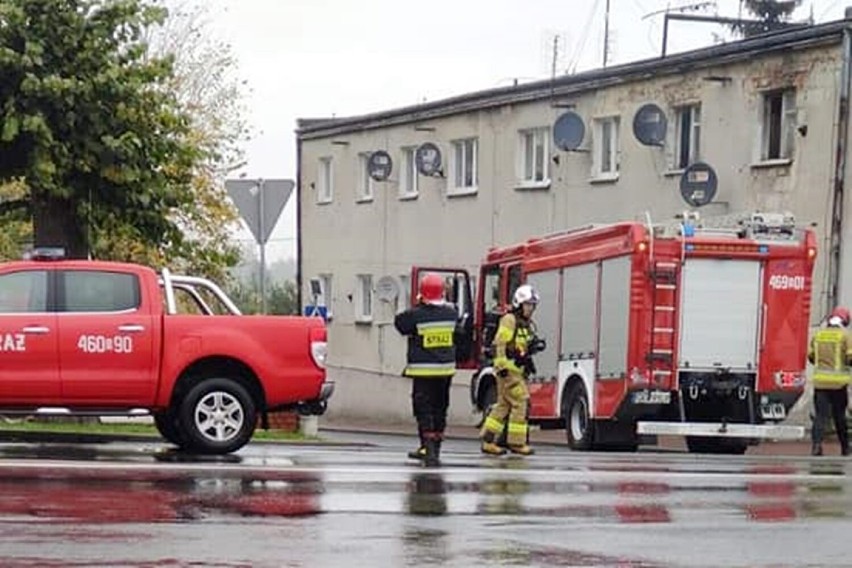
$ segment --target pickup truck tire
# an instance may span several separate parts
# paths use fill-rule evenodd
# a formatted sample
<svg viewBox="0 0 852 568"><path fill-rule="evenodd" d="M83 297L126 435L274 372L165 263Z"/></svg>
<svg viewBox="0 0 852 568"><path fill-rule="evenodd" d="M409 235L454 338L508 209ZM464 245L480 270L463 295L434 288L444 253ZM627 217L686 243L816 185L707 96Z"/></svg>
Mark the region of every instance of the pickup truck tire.
<svg viewBox="0 0 852 568"><path fill-rule="evenodd" d="M211 378L202 380L188 391L180 406L179 420L186 444L194 451L205 454L225 454L238 450L250 440L256 425L257 413L254 401L243 386L233 379L225 378Z"/></svg>
<svg viewBox="0 0 852 568"><path fill-rule="evenodd" d="M181 434L180 428L176 414L172 409L154 413L153 417L155 426L162 437L167 441L179 447L184 447L185 443L184 438Z"/></svg>

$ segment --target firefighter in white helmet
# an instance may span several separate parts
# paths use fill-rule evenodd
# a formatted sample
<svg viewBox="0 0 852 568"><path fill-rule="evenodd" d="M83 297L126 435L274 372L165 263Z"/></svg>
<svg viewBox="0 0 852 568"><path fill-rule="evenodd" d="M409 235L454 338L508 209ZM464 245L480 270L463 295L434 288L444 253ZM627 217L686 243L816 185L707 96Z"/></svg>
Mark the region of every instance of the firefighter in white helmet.
<svg viewBox="0 0 852 568"><path fill-rule="evenodd" d="M493 364L496 372L497 394L496 402L483 424L481 432L481 449L484 454L501 455L507 451L497 443L506 426L506 445L511 452L522 455L530 455L534 452L527 442L528 437L527 410L529 394L526 382L527 374L533 369L531 348L535 338L532 315L539 301L539 296L532 286L525 284L517 287L512 300L512 310L501 318L494 340L494 357Z"/></svg>

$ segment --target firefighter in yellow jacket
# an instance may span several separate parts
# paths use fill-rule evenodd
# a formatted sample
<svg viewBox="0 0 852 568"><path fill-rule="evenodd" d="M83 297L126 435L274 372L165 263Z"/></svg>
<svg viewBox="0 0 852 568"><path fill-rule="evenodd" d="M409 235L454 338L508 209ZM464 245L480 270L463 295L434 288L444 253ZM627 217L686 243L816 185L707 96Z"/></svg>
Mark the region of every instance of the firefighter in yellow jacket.
<svg viewBox="0 0 852 568"><path fill-rule="evenodd" d="M497 394L496 402L483 424L481 432L481 449L484 454L501 455L507 451L496 442L506 427L506 445L511 452L522 455L530 455L534 453L528 442L527 406L529 395L526 380L527 371L531 368L530 345L534 337L533 326L531 317L539 300L537 292L528 283L518 287L513 296L512 310L501 318L494 340L495 351L493 364L496 372ZM508 425L504 424L508 418Z"/></svg>
<svg viewBox="0 0 852 568"><path fill-rule="evenodd" d="M850 382L850 371L849 366L852 361L852 343L846 330L850 321L850 313L846 308L838 307L833 310L829 318L827 327L818 331L811 340L808 356L809 361L814 364L812 379L814 388L814 407L815 413L812 431L812 455L818 456L823 454L822 442L825 427L829 414L831 414L840 443L842 455L849 455L849 443L847 430L846 411L848 404L848 386Z"/></svg>

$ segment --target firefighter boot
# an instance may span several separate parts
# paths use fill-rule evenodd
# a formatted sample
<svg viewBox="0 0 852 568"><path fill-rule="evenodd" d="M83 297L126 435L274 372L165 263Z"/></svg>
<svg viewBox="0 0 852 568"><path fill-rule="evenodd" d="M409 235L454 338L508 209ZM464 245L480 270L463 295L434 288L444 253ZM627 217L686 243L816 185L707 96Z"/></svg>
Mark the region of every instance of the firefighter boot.
<svg viewBox="0 0 852 568"><path fill-rule="evenodd" d="M499 456L506 453L505 449L495 443L495 435L491 432L485 432L482 438L481 452L486 454Z"/></svg>
<svg viewBox="0 0 852 568"><path fill-rule="evenodd" d="M425 451L423 461L423 465L427 467L440 467L440 454L441 440L436 438L430 438L425 441Z"/></svg>
<svg viewBox="0 0 852 568"><path fill-rule="evenodd" d="M521 445L512 445L508 446L509 451L515 454L526 456L532 455L536 452L527 444L523 444Z"/></svg>
<svg viewBox="0 0 852 568"><path fill-rule="evenodd" d="M818 442L814 442L812 445L811 454L813 456L821 456L823 455L823 451L822 444Z"/></svg>
<svg viewBox="0 0 852 568"><path fill-rule="evenodd" d="M426 455L426 446L423 444L415 450L411 451L407 454L410 459L419 460L421 461L425 459Z"/></svg>
<svg viewBox="0 0 852 568"><path fill-rule="evenodd" d="M424 439L422 430L418 431L420 442L419 447L415 450L411 451L407 454L410 459L419 460L421 461L425 459L426 455L426 447Z"/></svg>

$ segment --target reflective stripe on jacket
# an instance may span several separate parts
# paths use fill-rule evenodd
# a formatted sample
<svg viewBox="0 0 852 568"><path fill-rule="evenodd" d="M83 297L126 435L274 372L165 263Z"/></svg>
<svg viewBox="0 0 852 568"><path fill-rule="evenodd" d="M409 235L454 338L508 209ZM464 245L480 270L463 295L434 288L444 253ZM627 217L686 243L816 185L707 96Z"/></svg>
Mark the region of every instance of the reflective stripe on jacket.
<svg viewBox="0 0 852 568"><path fill-rule="evenodd" d="M840 328L830 327L818 331L811 340L808 358L814 365L812 377L815 387L825 389L842 388L850 383L850 373L849 364L852 359L851 346L846 331Z"/></svg>
<svg viewBox="0 0 852 568"><path fill-rule="evenodd" d="M396 329L402 334L408 336L407 364L402 375L410 377L451 377L455 372L456 357L455 353L454 336L457 320L457 311L450 305L422 304L396 315L394 323Z"/></svg>

